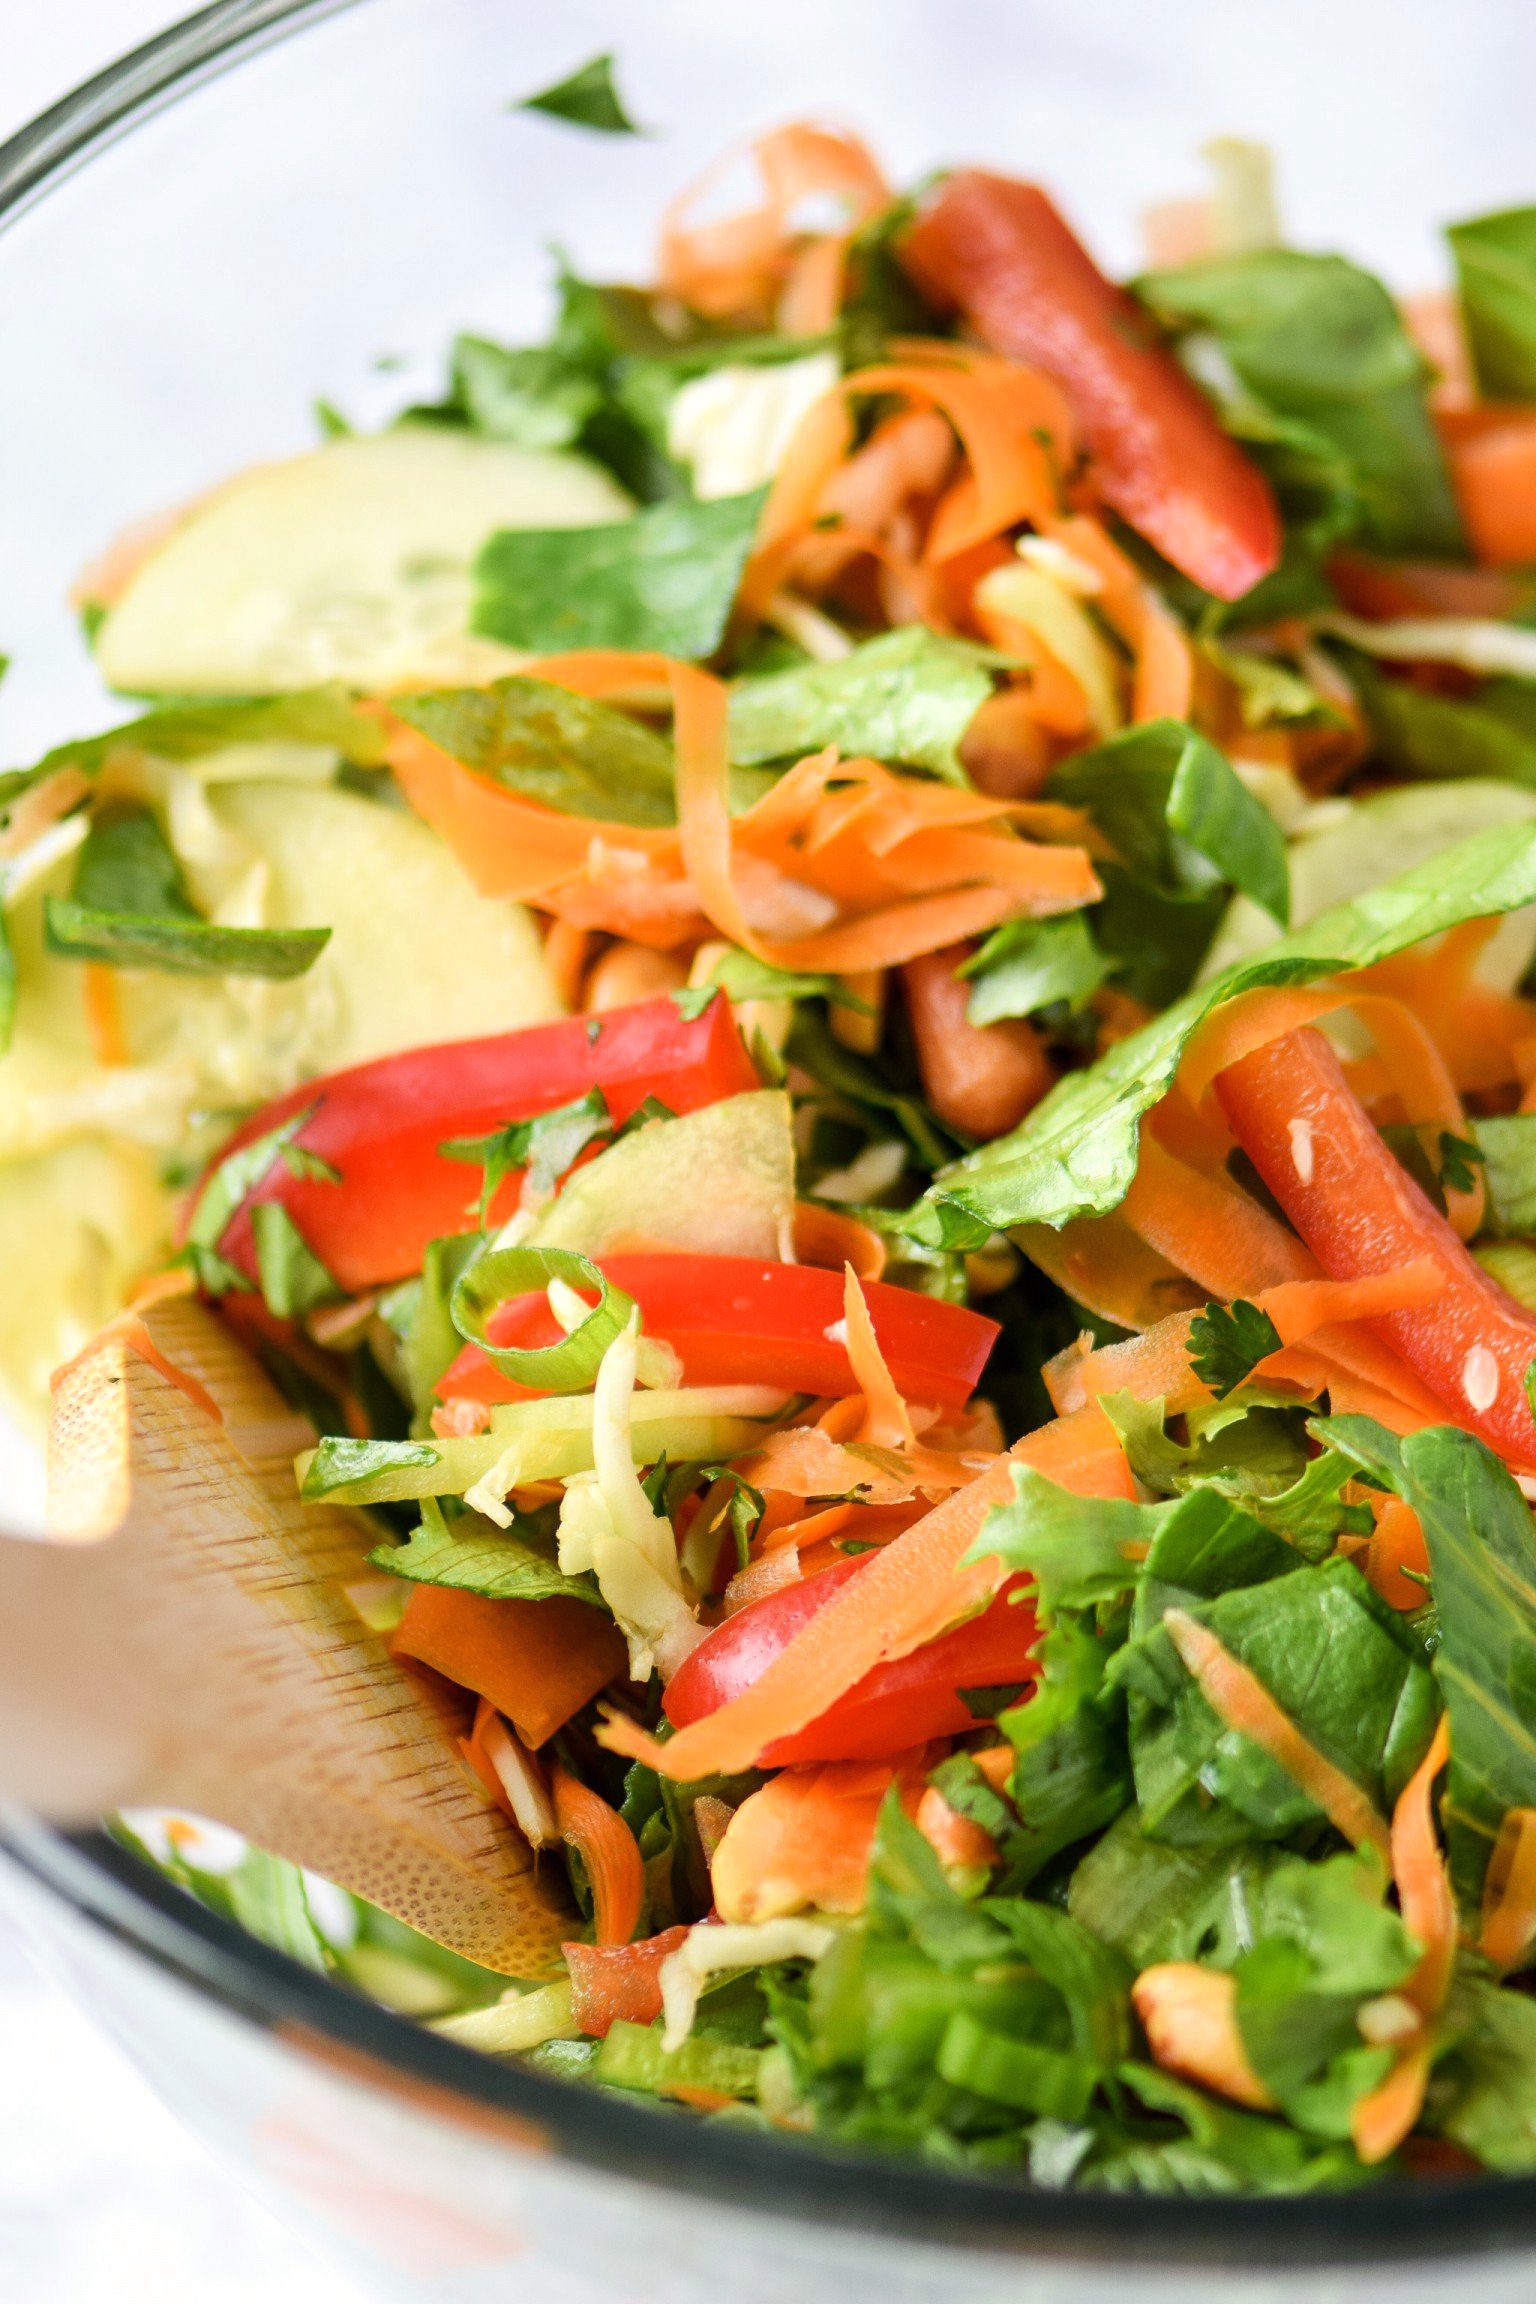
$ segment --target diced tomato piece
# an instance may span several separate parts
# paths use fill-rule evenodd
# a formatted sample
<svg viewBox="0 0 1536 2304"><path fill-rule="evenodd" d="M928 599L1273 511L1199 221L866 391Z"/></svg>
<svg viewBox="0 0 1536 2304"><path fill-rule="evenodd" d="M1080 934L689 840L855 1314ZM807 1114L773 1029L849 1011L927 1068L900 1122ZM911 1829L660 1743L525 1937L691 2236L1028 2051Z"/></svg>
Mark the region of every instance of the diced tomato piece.
<svg viewBox="0 0 1536 2304"><path fill-rule="evenodd" d="M844 1396L857 1389L842 1332L844 1276L818 1266L779 1264L754 1259L659 1253L603 1255L595 1259L607 1278L639 1303L646 1332L675 1346L689 1384L758 1383L817 1395ZM998 1324L962 1306L880 1282L863 1282L863 1291L877 1339L898 1388L912 1401L958 1408L970 1398L999 1330ZM556 1341L560 1333L543 1295L513 1298L494 1313L486 1331L494 1345L533 1348ZM494 1402L531 1396L526 1390L501 1375L478 1347L466 1346L436 1387L444 1399L465 1397Z"/></svg>
<svg viewBox="0 0 1536 2304"><path fill-rule="evenodd" d="M616 1122L623 1122L652 1094L679 1114L759 1086L727 1000L719 998L692 1021L666 995L595 1017L576 1017L499 1036L410 1050L310 1082L266 1106L239 1129L220 1159L314 1106L293 1143L340 1171L340 1182L296 1174L278 1157L223 1232L219 1253L253 1280L258 1272L248 1210L256 1202L280 1200L315 1254L345 1291L356 1291L407 1277L418 1271L430 1239L465 1229L475 1197L476 1171L439 1151L448 1139L482 1136L510 1122L531 1118L601 1087ZM496 1205L503 1215L515 1204L516 1181L509 1178Z"/></svg>
<svg viewBox="0 0 1536 2304"><path fill-rule="evenodd" d="M1039 1631L1029 1600L1015 1600L1016 1584L1002 1592L981 1615L903 1658L875 1667L820 1718L762 1751L761 1766L780 1767L827 1761L882 1758L934 1739L971 1730L977 1723L958 1690L1032 1683L1037 1671L1031 1655ZM668 1686L663 1709L676 1728L706 1717L750 1687L819 1610L875 1556L869 1552L770 1595L725 1620L690 1654Z"/></svg>
<svg viewBox="0 0 1536 2304"><path fill-rule="evenodd" d="M1054 378L1068 398L1093 461L1094 479L1104 500L1184 574L1222 600L1238 599L1277 565L1283 540L1278 510L1265 478L1218 422L1208 402L1156 336L1150 320L1129 295L1105 278L1044 192L1031 184L978 171L962 171L948 177L901 244L902 259L928 294L959 309L981 342Z"/></svg>

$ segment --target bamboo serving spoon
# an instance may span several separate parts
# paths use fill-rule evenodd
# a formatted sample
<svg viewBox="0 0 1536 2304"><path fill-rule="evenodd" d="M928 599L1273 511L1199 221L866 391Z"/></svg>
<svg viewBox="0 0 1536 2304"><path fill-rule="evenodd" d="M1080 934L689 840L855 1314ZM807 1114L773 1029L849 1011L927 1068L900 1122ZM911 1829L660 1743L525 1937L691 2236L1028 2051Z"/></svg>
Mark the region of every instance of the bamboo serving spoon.
<svg viewBox="0 0 1536 2304"><path fill-rule="evenodd" d="M574 1917L552 1880L536 1872L528 1845L479 1789L455 1747L461 1724L425 1680L399 1667L347 1598L345 1586L368 1577L373 1533L357 1513L298 1502L291 1457L314 1437L219 1318L185 1295L117 1321L57 1382L48 1462L51 1543L0 1538L0 1795L62 1823L92 1822L120 1806L184 1809L223 1824L357 1893L457 1952L505 1974L531 1977L550 1967Z"/></svg>

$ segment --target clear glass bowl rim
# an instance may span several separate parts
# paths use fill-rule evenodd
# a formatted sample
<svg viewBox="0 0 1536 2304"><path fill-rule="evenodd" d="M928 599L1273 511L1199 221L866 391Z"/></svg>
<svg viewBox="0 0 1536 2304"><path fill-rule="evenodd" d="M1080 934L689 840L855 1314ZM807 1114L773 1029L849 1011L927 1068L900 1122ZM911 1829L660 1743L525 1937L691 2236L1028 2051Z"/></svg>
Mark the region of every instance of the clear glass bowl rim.
<svg viewBox="0 0 1536 2304"><path fill-rule="evenodd" d="M102 1832L63 1835L11 1811L0 1820L0 1844L8 1859L87 1922L242 2019L320 2048L341 2049L386 2091L435 2092L445 2111L505 2117L512 2148L533 2129L561 2156L599 2170L766 2214L1018 2257L1253 2269L1444 2260L1536 2247L1536 2177L1387 2183L1364 2192L1272 2197L1162 2197L1044 2191L1027 2183L862 2154L791 2136L700 2122L680 2155L675 2121L651 2107L477 2055L355 1995L258 1942L147 1872ZM362 0L218 0L103 69L0 145L0 229L106 145L268 43L362 4Z"/></svg>

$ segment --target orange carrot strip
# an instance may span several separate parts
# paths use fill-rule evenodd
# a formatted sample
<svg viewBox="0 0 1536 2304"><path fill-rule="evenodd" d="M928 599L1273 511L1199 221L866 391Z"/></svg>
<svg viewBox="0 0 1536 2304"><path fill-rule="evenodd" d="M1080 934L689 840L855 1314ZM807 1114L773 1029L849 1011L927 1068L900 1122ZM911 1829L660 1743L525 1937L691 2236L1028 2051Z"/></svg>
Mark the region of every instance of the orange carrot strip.
<svg viewBox="0 0 1536 2304"><path fill-rule="evenodd" d="M1281 1766L1353 1846L1372 1845L1387 1863L1391 1853L1389 1829L1364 1790L1305 1738L1261 1682L1207 1627L1181 1609L1169 1608L1161 1618L1176 1649L1214 1711L1228 1727L1248 1737Z"/></svg>
<svg viewBox="0 0 1536 2304"><path fill-rule="evenodd" d="M1136 1176L1118 1213L1137 1236L1213 1295L1228 1299L1262 1288L1318 1276L1320 1269L1304 1245L1250 1196L1225 1179L1201 1174L1174 1156L1144 1127Z"/></svg>
<svg viewBox="0 0 1536 2304"><path fill-rule="evenodd" d="M633 1939L639 1920L645 1892L644 1864L633 1831L608 1803L557 1764L553 1771L552 1788L556 1821L562 1838L580 1853L592 1889L596 1940L601 1945L627 1944Z"/></svg>
<svg viewBox="0 0 1536 2304"><path fill-rule="evenodd" d="M886 1243L879 1234L842 1209L813 1202L798 1201L794 1217L794 1248L797 1261L837 1269L849 1264L861 1280L879 1280L887 1261Z"/></svg>
<svg viewBox="0 0 1536 2304"><path fill-rule="evenodd" d="M982 1827L953 1809L936 1787L931 1785L923 1792L914 1821L945 1867L989 1867L996 1862L998 1851L992 1836Z"/></svg>
<svg viewBox="0 0 1536 2304"><path fill-rule="evenodd" d="M1424 1586L1404 1572L1411 1569L1418 1576L1429 1575L1427 1548L1417 1513L1401 1498L1385 1497L1373 1501L1376 1527L1358 1564L1375 1591L1392 1606L1406 1613L1422 1606L1426 1598Z"/></svg>
<svg viewBox="0 0 1536 2304"><path fill-rule="evenodd" d="M1291 1031L1350 1005L1350 992L1336 982L1318 986L1262 987L1243 994L1210 1010L1190 1038L1179 1067L1179 1085L1190 1104L1199 1107L1217 1075L1231 1064Z"/></svg>
<svg viewBox="0 0 1536 2304"><path fill-rule="evenodd" d="M87 961L82 972L82 999L87 1030L95 1060L103 1066L114 1067L127 1065L130 1059L122 1013L117 971L103 964Z"/></svg>
<svg viewBox="0 0 1536 2304"><path fill-rule="evenodd" d="M491 1704L510 1719L523 1743L536 1750L626 1666L623 1642L611 1620L587 1602L561 1596L546 1600L494 1599L445 1587L415 1584L391 1644L392 1653L424 1663Z"/></svg>
<svg viewBox="0 0 1536 2304"><path fill-rule="evenodd" d="M915 1438L906 1405L891 1376L875 1334L861 1286L851 1264L845 1265L844 1316L846 1348L854 1377L865 1402L866 1411L858 1435L863 1442L891 1449L911 1449Z"/></svg>
<svg viewBox="0 0 1536 2304"><path fill-rule="evenodd" d="M754 1922L785 1916L812 1906L827 1912L854 1913L863 1907L869 1859L881 1805L892 1783L902 1778L904 1805L915 1807L922 1793L921 1777L908 1757L902 1760L838 1762L783 1770L738 1807L713 1857L711 1880L720 1917L727 1922Z"/></svg>
<svg viewBox="0 0 1536 2304"><path fill-rule="evenodd" d="M1432 1794L1434 1780L1449 1756L1449 1725L1443 1713L1431 1746L1397 1801L1391 1828L1391 1859L1405 1927L1424 1949L1403 1991L1425 2020L1419 2034L1407 2042L1384 2081L1351 2109L1351 2133L1359 2158L1369 2166L1388 2158L1413 2128L1421 2110L1433 2052L1433 2019L1444 2005L1454 1968L1457 1940L1456 1907L1435 1830Z"/></svg>
<svg viewBox="0 0 1536 2304"><path fill-rule="evenodd" d="M831 196L841 201L848 228L860 225L886 205L892 195L877 164L862 141L846 130L794 122L725 153L664 210L658 262L658 287L696 310L717 318L748 314L764 318L795 257L795 212L812 198ZM759 201L722 217L693 220L743 159L755 170L761 190Z"/></svg>
<svg viewBox="0 0 1536 2304"><path fill-rule="evenodd" d="M1071 1220L1058 1230L1044 1224L1015 1227L1011 1236L1037 1266L1081 1306L1100 1317L1132 1330L1147 1330L1171 1314L1194 1307L1200 1293L1175 1265L1153 1248L1123 1221L1123 1209L1102 1217Z"/></svg>
<svg viewBox="0 0 1536 2304"><path fill-rule="evenodd" d="M1508 1811L1502 1821L1485 1877L1482 1925L1478 1948L1492 1964L1509 1971L1520 1964L1536 1933L1536 1808L1519 1808Z"/></svg>
<svg viewBox="0 0 1536 2304"><path fill-rule="evenodd" d="M960 1562L991 1506L1012 1499L1012 1464L1022 1461L1078 1493L1132 1498L1135 1486L1114 1429L1095 1404L1077 1416L1058 1420L1021 1440L1007 1456L893 1540L789 1642L748 1691L661 1744L618 1715L609 1719L600 1734L608 1746L680 1780L750 1766L764 1747L818 1718L877 1663L904 1656L986 1604L1002 1580L1001 1562L986 1559L962 1570Z"/></svg>
<svg viewBox="0 0 1536 2304"><path fill-rule="evenodd" d="M1255 1300L1270 1317L1286 1345L1293 1344L1334 1326L1413 1308L1433 1300L1446 1287L1445 1269L1432 1257L1425 1256L1391 1271L1353 1280L1308 1279L1282 1283L1259 1292Z"/></svg>

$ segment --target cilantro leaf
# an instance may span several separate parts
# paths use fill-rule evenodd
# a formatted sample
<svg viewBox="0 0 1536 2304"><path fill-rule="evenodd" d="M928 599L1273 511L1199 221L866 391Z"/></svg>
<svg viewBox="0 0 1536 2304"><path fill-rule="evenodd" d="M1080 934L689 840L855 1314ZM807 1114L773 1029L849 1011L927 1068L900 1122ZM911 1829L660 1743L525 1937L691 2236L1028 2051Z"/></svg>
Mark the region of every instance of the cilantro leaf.
<svg viewBox="0 0 1536 2304"><path fill-rule="evenodd" d="M1474 1165L1481 1165L1486 1158L1476 1143L1458 1137L1449 1131L1442 1130L1439 1135L1440 1181L1443 1189L1470 1193L1475 1187Z"/></svg>
<svg viewBox="0 0 1536 2304"><path fill-rule="evenodd" d="M286 1207L278 1200L257 1202L251 1209L251 1226L262 1295L270 1311L280 1319L295 1320L324 1303L335 1301L346 1294L309 1246Z"/></svg>
<svg viewBox="0 0 1536 2304"><path fill-rule="evenodd" d="M1229 1308L1211 1302L1191 1323L1188 1356L1193 1371L1220 1400L1240 1386L1264 1358L1282 1348L1282 1340L1271 1318L1254 1304L1239 1298Z"/></svg>
<svg viewBox="0 0 1536 2304"><path fill-rule="evenodd" d="M613 1133L613 1123L602 1090L595 1087L579 1098L529 1119L512 1122L481 1137L446 1140L438 1148L443 1157L481 1166L484 1172L477 1211L484 1225L498 1187L512 1171L525 1171L523 1191L532 1199L546 1196L589 1143Z"/></svg>
<svg viewBox="0 0 1536 2304"><path fill-rule="evenodd" d="M491 536L478 557L472 629L481 635L542 653L585 647L653 651L693 660L708 658L720 644L758 524L764 490L702 502L680 499L652 504L629 521L609 525L543 530L501 530Z"/></svg>
<svg viewBox="0 0 1536 2304"><path fill-rule="evenodd" d="M642 133L626 112L613 79L613 53L605 51L554 85L514 103L507 109L532 111L603 134L636 135Z"/></svg>

